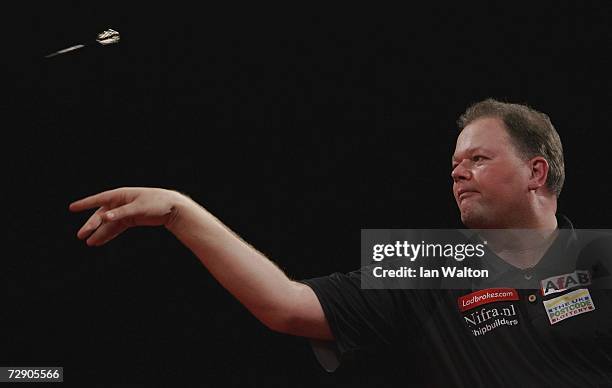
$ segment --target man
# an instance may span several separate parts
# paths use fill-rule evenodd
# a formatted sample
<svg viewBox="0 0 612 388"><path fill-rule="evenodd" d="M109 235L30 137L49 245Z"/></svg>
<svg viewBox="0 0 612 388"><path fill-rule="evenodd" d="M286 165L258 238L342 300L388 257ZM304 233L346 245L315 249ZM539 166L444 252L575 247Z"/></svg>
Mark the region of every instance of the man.
<svg viewBox="0 0 612 388"><path fill-rule="evenodd" d="M544 296L526 288L492 293L496 284L484 281L463 290L366 290L361 288L362 270L298 282L290 279L275 265L190 198L174 191L155 188L120 188L91 196L70 204L70 211L98 208L76 235L91 245L103 245L130 227L163 225L194 253L218 281L270 329L313 339L320 360L332 370L334 358L357 350L386 345L397 345L406 340L428 354L443 380L465 385L490 386L525 383L533 385L612 384L612 298L603 290L574 289L573 285L556 288ZM570 245L573 237L559 231L573 229L567 218L556 216L557 200L565 179L561 141L547 116L525 106L503 103L490 99L471 106L459 120L460 131L452 161L453 191L464 225L478 229L531 229L538 238L493 239L485 262L495 276L526 281L534 289L539 289L541 280L563 275L572 279L572 263L560 273L554 257ZM559 297L579 290L584 312L552 325L556 306L563 302ZM468 305L477 299L478 309Z"/></svg>

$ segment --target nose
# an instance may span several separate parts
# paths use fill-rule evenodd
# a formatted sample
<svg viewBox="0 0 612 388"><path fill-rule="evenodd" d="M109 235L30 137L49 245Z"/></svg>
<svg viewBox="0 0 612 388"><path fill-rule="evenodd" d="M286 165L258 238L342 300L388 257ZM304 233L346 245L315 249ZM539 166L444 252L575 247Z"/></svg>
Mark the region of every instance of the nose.
<svg viewBox="0 0 612 388"><path fill-rule="evenodd" d="M455 168L451 171L451 176L454 182L457 182L461 180L466 180L470 179L472 175L470 170L464 166L463 160L461 163L457 164Z"/></svg>

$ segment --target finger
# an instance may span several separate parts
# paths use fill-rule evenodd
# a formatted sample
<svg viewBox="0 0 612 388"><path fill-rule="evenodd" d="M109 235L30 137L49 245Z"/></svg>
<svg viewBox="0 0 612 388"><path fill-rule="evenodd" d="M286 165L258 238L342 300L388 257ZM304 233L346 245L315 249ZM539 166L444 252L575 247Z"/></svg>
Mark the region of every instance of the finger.
<svg viewBox="0 0 612 388"><path fill-rule="evenodd" d="M120 189L113 189L115 190L110 190L99 193L73 202L69 205L69 211L76 212L101 206L112 201L114 199L121 193Z"/></svg>
<svg viewBox="0 0 612 388"><path fill-rule="evenodd" d="M113 239L127 229L127 226L120 222L113 222L109 223L104 223L99 227L95 231L86 241L88 246L100 246L104 244Z"/></svg>
<svg viewBox="0 0 612 388"><path fill-rule="evenodd" d="M105 221L111 221L115 222L126 218L134 216L138 213L138 207L132 202L122 206L112 209L104 213L103 217Z"/></svg>
<svg viewBox="0 0 612 388"><path fill-rule="evenodd" d="M103 221L102 216L107 209L106 207L102 206L89 218L77 233L77 238L82 239L86 238L92 233L101 225Z"/></svg>

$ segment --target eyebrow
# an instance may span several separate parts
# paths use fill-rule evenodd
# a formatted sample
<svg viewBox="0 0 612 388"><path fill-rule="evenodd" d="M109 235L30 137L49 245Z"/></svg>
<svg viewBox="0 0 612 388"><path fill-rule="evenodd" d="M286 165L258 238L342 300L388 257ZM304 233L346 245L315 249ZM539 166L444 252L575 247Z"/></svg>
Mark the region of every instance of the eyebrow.
<svg viewBox="0 0 612 388"><path fill-rule="evenodd" d="M492 152L487 149L482 147L473 147L475 148L470 148L464 151L465 152L469 154L471 153L482 152L488 153ZM453 155L451 159L451 165L457 161L454 154Z"/></svg>

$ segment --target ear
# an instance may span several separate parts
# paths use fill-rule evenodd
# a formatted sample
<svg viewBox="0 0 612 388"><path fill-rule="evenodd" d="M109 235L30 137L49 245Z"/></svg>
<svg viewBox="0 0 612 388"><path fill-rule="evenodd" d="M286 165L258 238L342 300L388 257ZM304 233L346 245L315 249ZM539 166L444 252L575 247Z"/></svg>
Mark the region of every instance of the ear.
<svg viewBox="0 0 612 388"><path fill-rule="evenodd" d="M540 156L537 156L529 160L529 165L531 168L531 174L528 185L529 190L535 190L545 186L548 174L549 169L549 165L546 159Z"/></svg>

